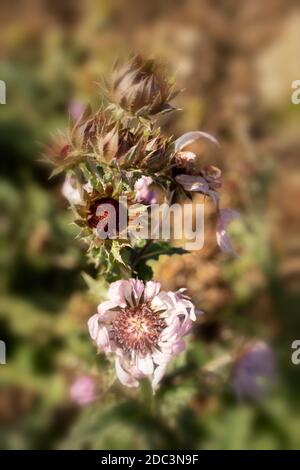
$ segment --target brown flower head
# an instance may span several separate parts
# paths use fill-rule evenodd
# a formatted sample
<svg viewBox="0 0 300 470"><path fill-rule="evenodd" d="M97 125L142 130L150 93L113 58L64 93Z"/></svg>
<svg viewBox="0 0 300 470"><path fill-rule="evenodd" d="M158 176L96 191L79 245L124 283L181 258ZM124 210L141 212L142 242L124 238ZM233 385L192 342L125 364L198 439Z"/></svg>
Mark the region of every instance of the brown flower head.
<svg viewBox="0 0 300 470"><path fill-rule="evenodd" d="M124 194L116 192L111 184L110 184L102 189L92 189L83 191L81 203L76 206L76 211L80 218L76 223L81 226L86 227L91 233L95 233L96 229L101 232L106 232L111 218L115 216L115 224L117 232L118 234L119 230L120 211L123 209L119 200L119 196L128 196L129 203L133 200L128 193L124 193ZM121 230L125 228L121 226Z"/></svg>

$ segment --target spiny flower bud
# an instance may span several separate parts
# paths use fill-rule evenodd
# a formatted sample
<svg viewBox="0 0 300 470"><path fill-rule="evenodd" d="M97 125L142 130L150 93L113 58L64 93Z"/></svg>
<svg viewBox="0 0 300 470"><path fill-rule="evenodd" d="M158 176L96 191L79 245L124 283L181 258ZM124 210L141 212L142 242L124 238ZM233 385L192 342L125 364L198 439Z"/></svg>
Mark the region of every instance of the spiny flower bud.
<svg viewBox="0 0 300 470"><path fill-rule="evenodd" d="M76 149L79 154L88 156L99 162L114 164L123 169L138 168L149 171L159 171L167 166L170 156L170 150L169 141L161 137L159 130L155 130L151 127L146 129L140 122L136 127L132 128L128 127L126 123L115 119L109 114L107 110L101 109L94 114L86 112L74 125L71 131L71 138L72 148Z"/></svg>
<svg viewBox="0 0 300 470"><path fill-rule="evenodd" d="M60 134L54 136L49 144L44 147L43 156L56 167L54 174L64 170L67 170L79 164L85 160L87 154L91 154L95 152L95 147L99 142L102 137L101 144L108 154L109 153L115 130L115 123L107 116L105 112L101 109L94 114L89 106L74 123L73 119L70 128L66 135Z"/></svg>
<svg viewBox="0 0 300 470"><path fill-rule="evenodd" d="M71 143L69 136L65 136L59 133L59 134L53 136L48 144L44 145L43 150L43 157L55 167L58 169L53 172L54 174L64 170L80 161L80 155L73 151Z"/></svg>
<svg viewBox="0 0 300 470"><path fill-rule="evenodd" d="M132 60L125 64L116 64L113 74L112 81L112 87L113 97L116 103L120 105L123 109L132 114L136 114L145 116L168 112L174 109L167 103L174 98L179 92L174 91L173 84L168 78L164 67L153 60L146 60L138 55L132 58Z"/></svg>
<svg viewBox="0 0 300 470"><path fill-rule="evenodd" d="M81 115L80 119L75 122L71 130L71 139L74 147L80 149L85 153L90 153L94 152L96 148L100 148L107 153L111 152L110 148L113 144L116 125L108 114L102 109L98 110L95 114L89 107L85 113Z"/></svg>
<svg viewBox="0 0 300 470"><path fill-rule="evenodd" d="M170 138L164 138L159 132L156 134L150 134L144 137L142 140L141 150L137 156L135 163L136 167L148 173L153 174L161 172L166 173L170 171L172 163L172 159L173 151L172 142Z"/></svg>

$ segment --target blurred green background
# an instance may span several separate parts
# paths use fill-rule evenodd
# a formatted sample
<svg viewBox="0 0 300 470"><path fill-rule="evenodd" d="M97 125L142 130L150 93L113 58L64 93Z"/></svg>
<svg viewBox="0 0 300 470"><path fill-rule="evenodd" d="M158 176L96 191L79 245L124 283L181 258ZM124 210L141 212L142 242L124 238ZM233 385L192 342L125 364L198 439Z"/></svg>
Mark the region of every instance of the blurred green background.
<svg viewBox="0 0 300 470"><path fill-rule="evenodd" d="M299 296L300 278L299 202L300 194L299 142L300 105L291 105L291 82L300 78L300 10L294 0L213 1L147 0L1 0L0 42L1 58L0 77L7 85L7 105L0 105L0 143L1 147L0 214L0 337L7 345L7 365L0 365L0 449L51 449L56 448L95 449L297 449L300 445L300 366L291 364L291 342L300 338ZM71 224L72 216L61 194L61 178L48 179L49 170L40 160L41 146L53 131L67 127L69 106L73 103L100 103L99 81L110 71L115 59L132 50L149 52L166 60L177 78L177 86L186 89L175 101L183 111L162 118L161 125L166 132L178 136L185 131L203 129L215 135L223 146L215 163L222 168L224 177L222 197L224 205L241 211L242 219L232 234L242 257L232 260L219 253L215 245L211 208L207 207L205 247L201 252L160 260L155 267L156 276L168 289L186 286L193 299L207 314L207 323L197 326L184 354L179 357L154 399L147 397L147 391L131 391L114 383L107 389L107 363L95 350L88 337L86 321L95 309L97 299L88 293L81 272L95 274L86 262L83 249ZM277 361L277 379L267 399L257 402L238 402L232 391L230 370L222 369L216 374L205 370L206 363L225 355L244 338L261 338L272 345ZM81 409L69 400L68 390L73 380L83 373L96 374L100 391L99 401Z"/></svg>

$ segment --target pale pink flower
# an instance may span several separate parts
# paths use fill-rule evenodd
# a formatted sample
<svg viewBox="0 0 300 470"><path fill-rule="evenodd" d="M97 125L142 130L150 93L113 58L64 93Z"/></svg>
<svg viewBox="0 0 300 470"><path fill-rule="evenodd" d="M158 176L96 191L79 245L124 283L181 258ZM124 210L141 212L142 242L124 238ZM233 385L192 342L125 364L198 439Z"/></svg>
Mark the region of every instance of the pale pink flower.
<svg viewBox="0 0 300 470"><path fill-rule="evenodd" d="M259 400L265 397L268 390L268 386L275 380L276 370L274 353L269 345L262 341L257 341L253 343L245 346L234 366L233 373L233 380L232 385L237 398L241 399L246 399Z"/></svg>
<svg viewBox="0 0 300 470"><path fill-rule="evenodd" d="M176 179L184 188L185 190L193 192L193 191L200 192L212 198L217 208L217 214L218 216L216 230L216 237L217 243L222 251L236 256L237 254L231 242L227 232L227 228L231 221L240 217L237 211L228 208L220 209L219 206L219 195L217 191L213 189L209 189L212 187L208 181L202 176L178 175Z"/></svg>
<svg viewBox="0 0 300 470"><path fill-rule="evenodd" d="M212 165L207 165L209 166L203 167L201 168L200 172L201 176L205 179L209 186L210 190L214 190L216 191L221 188L222 185L221 180L221 170L218 168Z"/></svg>
<svg viewBox="0 0 300 470"><path fill-rule="evenodd" d="M194 192L199 192L210 197L218 208L219 202L219 198L220 200L219 194L216 189L217 182L212 182L208 180L205 176L200 175L194 176L196 175L190 175L182 174L175 177L176 181L187 191Z"/></svg>
<svg viewBox="0 0 300 470"><path fill-rule="evenodd" d="M81 406L87 405L96 401L98 397L97 388L95 380L92 376L88 375L82 375L75 380L72 384L69 391L70 397L72 401Z"/></svg>
<svg viewBox="0 0 300 470"><path fill-rule="evenodd" d="M75 180L71 176L67 175L63 184L62 191L63 196L68 200L70 204L79 205L81 204L82 200L81 194L79 189L76 185Z"/></svg>
<svg viewBox="0 0 300 470"><path fill-rule="evenodd" d="M209 141L216 145L220 145L219 144L216 138L210 134L206 132L200 131L192 131L184 134L176 140L174 144L175 150L176 152L180 151L189 145L200 139L204 139Z"/></svg>
<svg viewBox="0 0 300 470"><path fill-rule="evenodd" d="M218 208L219 202L219 197L218 190L221 186L221 170L211 165L202 168L197 171L195 162L197 157L193 152L182 152L183 149L189 145L200 139L204 139L209 141L215 145L219 145L218 141L211 135L205 132L199 131L193 131L184 134L176 140L174 145L177 158L179 158L179 163L183 158L184 162L179 167L185 168L189 174L184 173L175 177L176 181L187 191L195 192L199 192L210 197Z"/></svg>
<svg viewBox="0 0 300 470"><path fill-rule="evenodd" d="M136 201L145 204L154 204L156 201L155 195L154 191L149 188L153 181L151 177L142 175L134 184L134 189L136 193Z"/></svg>
<svg viewBox="0 0 300 470"><path fill-rule="evenodd" d="M228 208L224 208L219 210L217 223L216 234L217 242L222 251L236 256L237 254L231 242L227 232L227 228L231 221L235 219L239 218L239 213L236 211Z"/></svg>
<svg viewBox="0 0 300 470"><path fill-rule="evenodd" d="M198 176L182 174L175 177L176 181L187 191L196 192L200 192L204 194L208 194L209 190L209 186L205 179L201 176Z"/></svg>
<svg viewBox="0 0 300 470"><path fill-rule="evenodd" d="M197 174L181 174L175 177L176 181L187 191L192 192L199 192L210 197L216 206L218 218L217 220L216 235L217 242L222 251L235 255L237 254L232 245L227 232L227 227L232 220L238 218L239 216L238 212L230 209L220 209L220 196L218 191L221 187L221 170L214 166L211 165L200 168L197 172ZM188 132L175 141L175 151L179 154L188 154L186 160L186 165L185 170L189 170L189 163L196 159L196 155L191 152L182 152L183 148L197 140L203 138L208 140L217 145L218 145L218 141L211 135L200 131L196 131L192 132Z"/></svg>
<svg viewBox="0 0 300 470"><path fill-rule="evenodd" d="M181 290L174 292L161 291L159 283L154 281L144 282L138 279L118 280L111 284L108 293L108 300L98 305L98 312L89 319L88 323L89 333L99 349L107 354L114 353L116 372L121 383L129 387L137 387L141 379L146 378L150 379L154 392L165 372L168 364L173 358L185 349L185 344L183 338L190 330L196 318L195 308L188 296Z"/></svg>
<svg viewBox="0 0 300 470"><path fill-rule="evenodd" d="M74 177L67 174L65 178L65 180L63 184L62 191L63 196L68 200L70 204L75 205L79 205L83 204L82 193L83 190L89 193L91 193L93 189L91 183L89 182L83 185L81 190L77 181Z"/></svg>

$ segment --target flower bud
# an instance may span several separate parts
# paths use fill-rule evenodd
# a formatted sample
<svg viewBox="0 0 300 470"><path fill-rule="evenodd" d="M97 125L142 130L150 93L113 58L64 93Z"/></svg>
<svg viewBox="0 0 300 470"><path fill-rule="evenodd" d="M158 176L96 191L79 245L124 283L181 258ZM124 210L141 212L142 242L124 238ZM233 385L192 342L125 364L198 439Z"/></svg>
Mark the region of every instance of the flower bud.
<svg viewBox="0 0 300 470"><path fill-rule="evenodd" d="M132 60L125 64L117 64L115 67L112 80L112 91L115 102L120 105L123 109L132 114L144 115L144 116L167 112L174 109L167 103L179 93L173 91L173 85L168 78L164 69L161 65L152 60L145 60L139 56L134 56Z"/></svg>
<svg viewBox="0 0 300 470"><path fill-rule="evenodd" d="M265 343L261 341L257 341L252 344L248 344L241 352L234 366L233 375L233 388L237 397L240 399L247 399L258 400L263 398L266 396L268 384L274 379L275 373L275 360L273 350Z"/></svg>
<svg viewBox="0 0 300 470"><path fill-rule="evenodd" d="M136 192L136 201L145 204L154 204L156 201L156 199L154 191L149 188L153 181L151 177L143 176L142 175L135 183L134 188Z"/></svg>
<svg viewBox="0 0 300 470"><path fill-rule="evenodd" d="M72 384L70 388L69 393L71 400L75 403L80 406L85 406L90 404L96 401L99 395L97 389L97 385L94 378L89 375L82 375L75 380Z"/></svg>
<svg viewBox="0 0 300 470"><path fill-rule="evenodd" d="M192 152L188 151L180 151L175 154L175 162L176 168L182 170L181 173L189 174L191 175L196 174L196 163L197 159L196 155Z"/></svg>

